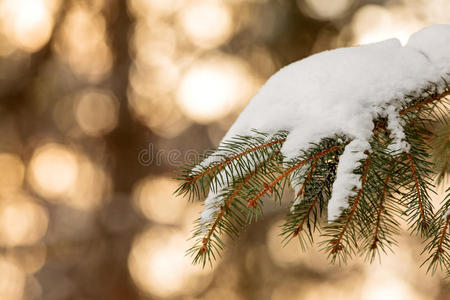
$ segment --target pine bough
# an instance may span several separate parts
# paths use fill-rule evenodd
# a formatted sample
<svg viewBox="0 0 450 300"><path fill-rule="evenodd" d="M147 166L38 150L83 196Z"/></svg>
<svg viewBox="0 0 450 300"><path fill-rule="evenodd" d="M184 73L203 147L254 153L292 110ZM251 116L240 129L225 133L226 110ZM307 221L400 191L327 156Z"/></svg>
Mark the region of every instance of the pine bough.
<svg viewBox="0 0 450 300"><path fill-rule="evenodd" d="M371 262L382 252L392 251L399 229L399 218L407 219L409 230L422 236L426 244L423 251L428 269L433 272L439 267L448 273L450 269L450 187L446 191L446 197L438 210L434 209L430 196L434 191L435 177L443 178L448 172L449 152L449 115L450 25L433 25L413 35L405 48L394 40L371 45L340 49L318 54L284 68L272 77L249 104L215 151L206 156L200 164L186 167L178 177L182 182L177 191L178 195L188 195L192 199L207 196L204 210L197 221L193 234L194 245L187 251L194 257L193 261L204 265L217 258L224 246L223 235L237 237L241 229L262 216L263 196L270 196L280 203L286 187L290 185L296 192L281 232L286 242L296 237L304 249L314 242L315 231L319 231L322 237L319 244L333 262L344 263L354 255L361 255ZM432 154L439 150L438 160L432 160ZM342 66L350 68L339 73Z"/></svg>

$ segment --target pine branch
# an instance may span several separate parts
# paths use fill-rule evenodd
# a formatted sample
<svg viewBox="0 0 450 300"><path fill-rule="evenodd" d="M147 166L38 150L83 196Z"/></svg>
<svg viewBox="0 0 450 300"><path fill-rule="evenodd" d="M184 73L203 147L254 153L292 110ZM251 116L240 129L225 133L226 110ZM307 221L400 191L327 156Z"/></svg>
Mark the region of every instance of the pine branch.
<svg viewBox="0 0 450 300"><path fill-rule="evenodd" d="M210 229L208 231L206 237L202 239L202 244L200 248L198 250L198 256L202 256L206 252L209 245L211 241L211 238L217 227L224 216L228 211L231 204L245 184L247 184L250 179L256 174L257 170L256 168L252 173L248 175L240 185L238 185L233 193L228 199L225 204L221 209L219 213L216 217L214 222ZM234 229L232 233L235 233Z"/></svg>
<svg viewBox="0 0 450 300"><path fill-rule="evenodd" d="M316 164L317 164L317 160L313 160L313 161L310 168L308 172L308 174L303 183L303 184L300 189L296 196L296 198L300 198L303 194L306 184L308 184L309 180L310 180L315 168Z"/></svg>
<svg viewBox="0 0 450 300"><path fill-rule="evenodd" d="M413 176L415 189L418 203L419 205L420 210L421 228L426 231L427 226L427 222L425 218L425 214L424 209L423 200L421 195L420 186L417 173L415 168L413 158L412 160L411 154L407 153L406 157L407 156L411 170Z"/></svg>
<svg viewBox="0 0 450 300"><path fill-rule="evenodd" d="M364 162L363 170L361 180L361 187L352 201L351 209L343 214L336 222L327 226L325 236L330 238L324 242L327 253L328 252L332 262L335 262L337 258L341 263L341 260L346 261L347 255L351 255L353 251L351 246L356 244L355 228L351 227L353 224L354 218L361 200L364 194L371 158L370 154L366 153L367 157ZM350 234L348 230L351 230Z"/></svg>
<svg viewBox="0 0 450 300"><path fill-rule="evenodd" d="M253 136L238 136L225 143L211 154L201 158L203 161L210 160L210 165L205 166L201 164L188 165L179 173L181 173L177 180L183 181L175 192L178 195L189 195L189 199L199 198L202 194L206 196L209 186L216 190L219 183L223 183L230 184L236 172L243 174L242 170L247 171L243 173L251 173L251 165L257 165L262 157L266 156L270 153L279 151L286 138L287 132L280 131L273 135L271 139L267 141L268 134L262 133L255 130Z"/></svg>
<svg viewBox="0 0 450 300"><path fill-rule="evenodd" d="M300 222L297 227L294 231L293 237L295 237L295 236L299 234L297 233L303 229L303 225L312 210L315 206L317 202L318 198L318 194L314 199L312 203L309 207L307 212L303 219ZM305 187L309 182L317 164L317 160L314 160L312 163L307 176L305 179L301 188L297 195L297 198L300 198L303 194Z"/></svg>
<svg viewBox="0 0 450 300"><path fill-rule="evenodd" d="M233 187L229 189L225 189L219 197L226 200L214 218L213 222L207 225L198 220L196 229L192 237L196 239L195 245L188 250L188 254L195 256L194 257L193 263L200 263L204 266L207 260L211 263L212 258L216 258L216 255L220 255L219 251L223 249L224 245L220 237L222 231L232 238L238 236L239 229L246 226L254 218L252 213L245 209L245 198L247 194L246 190L253 181L257 182L259 177L265 178L265 173L271 174L273 170L272 167L280 165L280 152L273 152L267 159L262 161L252 172L234 183Z"/></svg>
<svg viewBox="0 0 450 300"><path fill-rule="evenodd" d="M283 226L282 234L284 238L285 243L289 242L292 238L297 237L303 250L305 250L309 244L313 243L313 233L318 227L319 218L321 217L323 212L326 207L327 201L331 194L331 186L335 178L336 166L337 162L334 153L331 153L317 161L317 166L314 173L311 172L312 181L306 179L303 185L305 192L302 200L298 203L293 203L292 212L287 215L287 220ZM304 231L305 223L308 230Z"/></svg>
<svg viewBox="0 0 450 300"><path fill-rule="evenodd" d="M423 236L428 236L427 229L432 222L433 210L432 202L429 193L434 191L433 177L434 175L430 161L429 147L424 141L423 136L426 136L430 133L417 125L406 130L406 139L411 146L409 153L402 155L400 159L400 166L397 172L397 181L400 186L406 188L406 192L404 192L400 200L407 208L403 213L408 217L408 221L411 225L412 230L418 232Z"/></svg>
<svg viewBox="0 0 450 300"><path fill-rule="evenodd" d="M370 248L375 250L378 246L378 242L380 241L379 235L381 222L381 218L382 214L385 209L384 207L384 203L386 199L387 187L389 183L390 176L386 174L385 185L383 188L383 192L379 202L379 206L377 212L377 217L375 227L375 231L373 237L373 243L372 241Z"/></svg>
<svg viewBox="0 0 450 300"><path fill-rule="evenodd" d="M345 146L345 144L339 144L341 145L334 146L316 153L309 157L301 160L297 162L290 167L286 170L272 182L264 187L259 193L252 198L248 200L248 207L252 207L256 206L257 200L259 200L263 195L269 191L273 190L273 187L279 182L284 179L294 171L302 167L307 163L315 159L317 159L331 152L337 151Z"/></svg>
<svg viewBox="0 0 450 300"><path fill-rule="evenodd" d="M450 187L446 191L446 196L441 207L436 214L434 218L434 221L430 236L426 245L422 253L428 253L428 258L421 265L428 264L427 271L434 274L438 267L446 271L450 270L450 240L449 235L450 227ZM448 277L450 274L447 274Z"/></svg>
<svg viewBox="0 0 450 300"><path fill-rule="evenodd" d="M433 181L436 173L430 154L432 150L427 143L435 134L429 130L431 123L447 124L449 112L448 106L449 84L443 79L443 83L433 84L413 95L405 96L398 113L409 150L401 153L394 152L389 146L393 141L389 127L392 117L380 116L374 120L373 136L370 141L370 150L353 173L360 175L361 186L349 200L349 206L335 222L326 226L323 234L327 239L320 244L332 261L344 262L355 253L366 254L366 258L372 262L380 250L385 252L397 243L394 238L399 226L396 217L406 216L411 230L419 233L429 240L423 252L429 252L429 271L438 266L448 269L449 263L448 219L447 211L450 207L448 195L442 208L434 215L430 194L434 189ZM237 237L241 228L258 219L262 214L262 197L268 193L276 202L281 201L288 178L297 190L291 212L283 226L284 241L288 242L297 236L303 249L313 241L314 230L320 229L320 219L324 216L336 176L336 169L340 157L351 140L345 136L335 136L323 139L305 150L301 150L295 158L289 161L280 153L289 131L281 131L273 135L255 131L252 136L238 136L224 143L202 163L191 169L185 169L179 179L184 181L176 192L188 195L192 198L210 192L217 207L211 206L212 220L199 219L193 237L197 241L188 252L194 256L194 263L211 263L225 246L220 237L224 233L233 238ZM447 153L440 148L440 154Z"/></svg>
<svg viewBox="0 0 450 300"><path fill-rule="evenodd" d="M364 210L363 216L366 220L367 225L359 234L362 243L360 252L365 254L365 259L372 263L377 255L380 259L380 250L387 254L387 250L393 251L391 247L398 244L394 238L398 233L399 224L396 219L401 214L398 203L392 194L395 190L395 186L392 179L395 175L397 168L397 159L393 159L383 151L386 149L381 149L373 152L373 162L377 164L372 171L373 188L375 189L374 196L370 203Z"/></svg>
<svg viewBox="0 0 450 300"><path fill-rule="evenodd" d="M433 151L432 152L434 168L435 172L438 174L437 183L439 184L446 180L447 177L450 172L450 118L445 118L443 122L434 124L432 139L431 143Z"/></svg>
<svg viewBox="0 0 450 300"><path fill-rule="evenodd" d="M436 89L426 97L407 107L401 110L400 113L402 115L407 114L407 113L416 111L421 108L436 101L442 100L444 98L450 95L450 90L448 87L448 83L443 79L444 82L447 87L440 93L439 94L438 89ZM429 92L429 89L426 89L426 92Z"/></svg>

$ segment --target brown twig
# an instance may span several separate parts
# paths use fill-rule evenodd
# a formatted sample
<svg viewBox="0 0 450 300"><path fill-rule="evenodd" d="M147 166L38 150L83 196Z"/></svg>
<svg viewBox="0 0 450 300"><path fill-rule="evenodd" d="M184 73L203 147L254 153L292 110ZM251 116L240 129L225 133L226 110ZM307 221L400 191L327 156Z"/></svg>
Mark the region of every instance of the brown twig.
<svg viewBox="0 0 450 300"><path fill-rule="evenodd" d="M383 188L382 195L381 197L377 215L377 221L375 226L375 230L373 242L371 246L371 249L373 249L377 248L377 244L379 240L378 235L380 225L381 217L382 212L384 208L384 204L383 206L386 196L387 190L387 186L389 182L390 178L389 174L388 174L385 179L385 185Z"/></svg>
<svg viewBox="0 0 450 300"><path fill-rule="evenodd" d="M433 102L437 100L439 100L449 95L450 95L450 91L447 87L447 89L445 89L443 93L433 95L426 98L424 100L417 103L411 106L400 111L400 115L403 115L418 108Z"/></svg>
<svg viewBox="0 0 450 300"><path fill-rule="evenodd" d="M312 164L307 176L304 181L301 188L300 189L296 196L296 198L298 198L302 195L304 190L307 183L310 179L317 163L317 160L315 160Z"/></svg>
<svg viewBox="0 0 450 300"><path fill-rule="evenodd" d="M407 153L407 157L409 161L409 163L413 176L413 177L415 184L416 191L419 204L420 211L422 222L422 227L425 229L427 227L427 223L426 222L422 200L422 196L420 192L420 188L416 170L414 166L414 163L410 153Z"/></svg>
<svg viewBox="0 0 450 300"><path fill-rule="evenodd" d="M241 190L256 173L257 169L256 168L253 172L248 175L247 176L241 184L237 187L233 193L227 200L225 204L221 208L213 224L209 230L207 235L202 241L202 245L200 249L199 250L200 253L205 252L207 248L207 244L208 244L215 229L224 215L225 215L229 208L232 202L239 193Z"/></svg>
<svg viewBox="0 0 450 300"><path fill-rule="evenodd" d="M297 169L303 166L307 163L315 159L317 159L331 152L336 151L344 147L347 144L345 143L323 150L303 160L298 162L286 170L269 184L268 184L255 196L249 200L247 206L250 207L255 207L258 199L260 198L268 191L272 188L280 181Z"/></svg>
<svg viewBox="0 0 450 300"><path fill-rule="evenodd" d="M272 146L277 144L282 143L286 140L284 137L283 139L279 139L253 147L235 155L228 158L224 161L207 169L200 173L196 175L187 177L186 179L191 182L195 182L198 178L202 177L216 170L220 170L228 165L233 161L248 154L264 148Z"/></svg>
<svg viewBox="0 0 450 300"><path fill-rule="evenodd" d="M443 244L448 227L448 225L450 221L450 216L449 214L446 218L444 226L442 230L442 233L440 237L438 246L436 254L436 258L442 253L444 252L443 245Z"/></svg>

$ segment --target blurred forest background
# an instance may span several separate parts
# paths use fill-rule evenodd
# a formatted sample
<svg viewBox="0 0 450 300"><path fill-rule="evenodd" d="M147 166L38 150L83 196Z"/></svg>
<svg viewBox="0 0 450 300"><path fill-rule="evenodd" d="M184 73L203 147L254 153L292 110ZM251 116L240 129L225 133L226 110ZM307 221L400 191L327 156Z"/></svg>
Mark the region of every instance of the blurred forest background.
<svg viewBox="0 0 450 300"><path fill-rule="evenodd" d="M431 23L450 23L450 1L446 0L160 0L0 0L0 299L10 300L31 299L123 300L132 299L309 299L374 299L450 299L450 294L439 274L433 277L420 268L420 239L404 235L395 254L383 257L383 264L366 265L359 259L344 267L330 266L323 255L314 248L303 254L297 242L281 248L279 225L287 209L268 203L264 220L249 227L237 243L230 241L222 259L204 270L190 264L190 257L184 257L193 223L201 209L201 202L191 203L171 195L178 184L172 179L180 166L208 148L214 147L251 97L270 75L286 64L323 50L378 41L395 36L405 43L411 33Z"/></svg>

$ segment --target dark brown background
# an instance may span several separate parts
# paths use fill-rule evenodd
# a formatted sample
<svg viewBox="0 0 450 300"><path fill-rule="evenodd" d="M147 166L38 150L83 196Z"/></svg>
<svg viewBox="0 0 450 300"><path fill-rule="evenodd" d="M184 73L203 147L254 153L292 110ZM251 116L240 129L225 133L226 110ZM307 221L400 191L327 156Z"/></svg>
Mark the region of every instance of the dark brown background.
<svg viewBox="0 0 450 300"><path fill-rule="evenodd" d="M383 264L366 265L359 259L344 267L330 266L323 255L314 248L302 254L296 242L281 248L278 226L286 210L267 202L264 221L249 227L238 241L229 243L223 258L205 270L192 266L184 254L192 225L201 209L200 202L190 204L171 195L177 185L172 179L181 165L207 149L215 146L240 111L269 76L284 65L320 51L397 37L404 43L412 32L432 23L449 23L450 2L446 0L382 1L336 0L0 0L0 299L108 299L310 299L449 299L439 275L432 277L420 269L420 241L406 235L402 236L395 255L383 256Z"/></svg>

